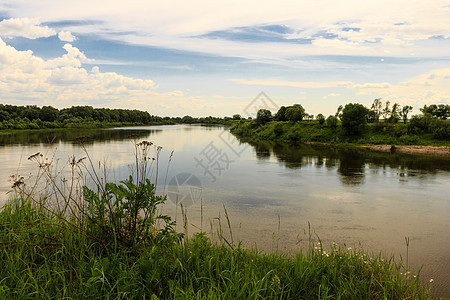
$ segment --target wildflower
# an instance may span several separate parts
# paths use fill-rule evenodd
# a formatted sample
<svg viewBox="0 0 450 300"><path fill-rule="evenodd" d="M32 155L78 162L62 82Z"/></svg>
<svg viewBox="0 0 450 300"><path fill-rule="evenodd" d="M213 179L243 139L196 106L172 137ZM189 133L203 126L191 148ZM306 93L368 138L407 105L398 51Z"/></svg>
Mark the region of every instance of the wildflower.
<svg viewBox="0 0 450 300"><path fill-rule="evenodd" d="M434 280L435 279L430 279L429 281L431 284Z"/></svg>
<svg viewBox="0 0 450 300"><path fill-rule="evenodd" d="M152 236L154 239L157 238L157 237L159 233L158 229L156 229L152 232Z"/></svg>

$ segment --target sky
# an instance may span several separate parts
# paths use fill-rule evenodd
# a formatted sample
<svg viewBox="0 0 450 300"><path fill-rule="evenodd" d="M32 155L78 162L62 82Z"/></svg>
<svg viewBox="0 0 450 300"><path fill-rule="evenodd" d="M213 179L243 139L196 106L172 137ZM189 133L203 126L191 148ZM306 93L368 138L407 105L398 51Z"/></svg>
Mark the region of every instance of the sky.
<svg viewBox="0 0 450 300"><path fill-rule="evenodd" d="M252 115L251 109L265 106L258 96L265 95L270 99L272 109L297 103L301 104L309 114L334 114L339 104L360 103L369 107L376 98L414 107L414 113L427 104L450 104L450 1L426 0L331 1L327 0L266 1L204 0L181 1L97 0L58 1L42 0L1 0L0 5L0 104L50 106L61 108L79 105L143 110L158 116L213 116Z"/></svg>

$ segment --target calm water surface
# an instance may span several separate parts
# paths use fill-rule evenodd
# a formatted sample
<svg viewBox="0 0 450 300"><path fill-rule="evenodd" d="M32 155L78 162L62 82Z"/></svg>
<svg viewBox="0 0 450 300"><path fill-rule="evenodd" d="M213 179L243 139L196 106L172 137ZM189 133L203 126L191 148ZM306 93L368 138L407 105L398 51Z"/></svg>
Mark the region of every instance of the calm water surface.
<svg viewBox="0 0 450 300"><path fill-rule="evenodd" d="M182 125L78 131L59 131L0 134L0 160L2 164L0 183L0 203L5 203L10 185L9 175L19 174L32 181L36 172L36 165L26 158L37 152L45 153L61 168L72 154L79 158L86 156L76 141L77 136L87 136L86 147L94 162L106 162L111 180L121 180L128 176L134 161L134 147L129 135L134 135L137 140L147 140L163 147L160 155L158 185L160 192L175 190L168 184L174 176L183 172L192 174L199 179L202 188L179 187L180 196L187 195L185 199L191 231L210 230L210 224L217 225L216 217L221 216L224 231L228 230L224 216L225 205L232 225L233 239L242 241L249 247L255 246L266 251L295 251L306 245L308 222L326 246L334 242L351 247L358 247L406 257L405 237L410 237L409 262L417 270L423 264L422 274L424 279L434 279L435 297L450 296L450 158L380 153L353 149L272 143L248 143L238 140L221 127L187 126ZM181 224L180 210L171 196L163 209ZM174 150L167 174L169 157Z"/></svg>

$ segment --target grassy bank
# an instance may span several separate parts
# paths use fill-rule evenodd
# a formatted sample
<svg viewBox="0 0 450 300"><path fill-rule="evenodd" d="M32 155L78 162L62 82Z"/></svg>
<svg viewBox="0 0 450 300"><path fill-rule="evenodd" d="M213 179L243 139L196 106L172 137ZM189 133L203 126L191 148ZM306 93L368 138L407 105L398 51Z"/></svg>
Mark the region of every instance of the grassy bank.
<svg viewBox="0 0 450 300"><path fill-rule="evenodd" d="M133 175L119 183L106 182L106 170L90 160L88 152L82 159L71 158L64 172L55 172L52 160L39 153L30 156L28 160L36 162L39 169L35 183L26 183L22 177L14 178L13 187L16 192L0 212L0 299L57 298L84 298L217 299L330 299L428 299L430 294L429 287L420 280L420 276L408 269L408 257L405 262L370 254L364 250L347 248L336 245L322 245L318 238L309 233L309 247L296 254L262 253L255 249L247 249L224 233L220 221L214 232L204 232L189 236L187 232L187 219L183 220L185 233L176 232L174 223L169 216L161 215L159 210L166 198L155 193L156 186L148 180L150 172L155 172L152 155L158 159L161 148L144 141L136 144L136 164L133 169ZM225 227L230 228L228 217Z"/></svg>
<svg viewBox="0 0 450 300"><path fill-rule="evenodd" d="M259 298L314 299L340 298L347 299L427 299L428 289L420 283L419 276L405 276L400 273L406 273L403 266L390 259L384 260L380 255L370 256L362 250L344 249L333 245L330 251L325 251L320 244L311 242L310 248L294 256L279 254L266 254L227 243L224 239L214 242L204 233L168 242L158 238L158 234L153 234L153 239L141 244L137 248L105 244L91 236L84 220L69 223L51 214L22 198L16 198L4 207L0 214L1 240L0 297L4 299L43 298L98 298L102 297L167 299L176 298L255 299Z"/></svg>
<svg viewBox="0 0 450 300"><path fill-rule="evenodd" d="M261 125L254 120L243 120L233 125L230 130L234 134L241 137L271 140L297 142L317 142L341 144L376 145L384 144L389 145L419 145L442 146L450 146L450 140L446 138L438 139L434 133L425 132L423 133L413 133L410 129L408 124L399 123L395 124L383 123L384 122L367 124L365 130L358 134L354 135L347 135L339 124L336 128L329 127L326 123L320 124L316 121L304 121L300 122L280 121L274 121Z"/></svg>

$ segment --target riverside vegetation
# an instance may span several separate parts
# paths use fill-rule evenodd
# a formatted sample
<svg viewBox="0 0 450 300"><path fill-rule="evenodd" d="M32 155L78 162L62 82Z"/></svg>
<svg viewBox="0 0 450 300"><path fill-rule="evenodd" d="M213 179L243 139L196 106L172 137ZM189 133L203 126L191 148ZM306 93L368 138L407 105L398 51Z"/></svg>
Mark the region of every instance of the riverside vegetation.
<svg viewBox="0 0 450 300"><path fill-rule="evenodd" d="M38 172L34 183L27 183L20 175L13 178L14 194L0 212L0 259L2 263L0 270L0 298L20 299L37 298L81 298L218 299L340 299L429 299L431 284L424 282L408 268L408 254L404 261L338 245L323 245L310 230L306 233L310 246L295 254L264 253L254 249L248 249L233 241L231 230L228 235L222 230L231 225L225 209L226 225L222 227L219 216L217 227L208 233L202 231L193 235L188 235L188 221L184 218L184 233L177 232L171 217L160 214L160 208L167 198L156 193L157 184L149 181L150 174L158 171L158 159L161 148L145 141L136 143L136 163L129 178L118 183L107 182L107 168L92 162L87 152L84 158L71 158L65 171L57 171L51 159L38 152L28 158L37 164ZM410 241L405 238L407 250Z"/></svg>
<svg viewBox="0 0 450 300"><path fill-rule="evenodd" d="M202 118L195 118L190 116L178 117L162 117L151 115L145 111L121 109L95 108L88 106L73 106L70 108L58 109L48 106L39 107L34 105L23 106L7 105L0 104L0 130L48 129L61 128L99 128L148 125L170 125L179 123L188 124L196 123L207 124L218 124L229 125L232 119L231 117L220 118L211 116Z"/></svg>
<svg viewBox="0 0 450 300"><path fill-rule="evenodd" d="M402 110L396 103L391 109L388 102L384 103L379 99L375 99L371 109L367 109L363 105L350 103L344 107L340 106L334 116L332 115L327 118L320 114L315 117L306 113L302 106L298 104L288 107L281 107L273 117L268 110L260 109L255 120L242 120L233 124L230 131L239 137L298 142L318 142L344 144L368 144L376 145L380 144L395 145L423 145L450 146L450 120L446 119L450 117L450 105L430 105L421 109L422 114L414 116L408 121L408 114L411 109L410 105ZM384 116L384 120L380 120L380 116ZM400 117L404 119L400 122Z"/></svg>

